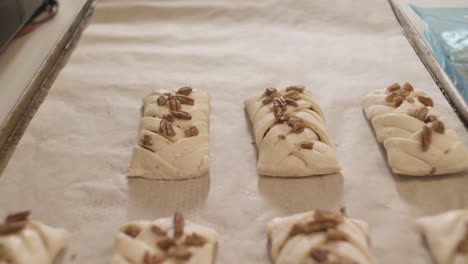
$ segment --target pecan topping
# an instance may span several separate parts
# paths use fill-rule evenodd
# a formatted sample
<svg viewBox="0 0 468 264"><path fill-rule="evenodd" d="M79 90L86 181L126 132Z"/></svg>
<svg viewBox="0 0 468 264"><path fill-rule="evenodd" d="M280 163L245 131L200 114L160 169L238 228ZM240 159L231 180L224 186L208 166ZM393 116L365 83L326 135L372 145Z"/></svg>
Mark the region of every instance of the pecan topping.
<svg viewBox="0 0 468 264"><path fill-rule="evenodd" d="M266 105L272 102L273 98L269 96L267 96L263 98L262 101L263 104Z"/></svg>
<svg viewBox="0 0 468 264"><path fill-rule="evenodd" d="M157 241L156 245L162 250L164 251L168 251L171 247L175 247L176 245L175 241L173 239L169 238L164 238L164 239Z"/></svg>
<svg viewBox="0 0 468 264"><path fill-rule="evenodd" d="M294 91L290 91L286 93L282 96L286 99L286 98L296 100L300 99L301 97L299 93L300 92Z"/></svg>
<svg viewBox="0 0 468 264"><path fill-rule="evenodd" d="M31 211L27 210L29 211L23 211L11 214L8 215L5 220L5 223L11 223L15 222L26 221L30 215L31 213Z"/></svg>
<svg viewBox="0 0 468 264"><path fill-rule="evenodd" d="M153 142L152 143L152 139L150 135L145 134L145 136L144 134L142 138L141 137L140 144L143 146L152 146Z"/></svg>
<svg viewBox="0 0 468 264"><path fill-rule="evenodd" d="M400 90L401 87L399 83L395 83L391 85L386 88L388 92L393 92L399 90Z"/></svg>
<svg viewBox="0 0 468 264"><path fill-rule="evenodd" d="M426 117L424 121L425 123L429 123L434 121L437 120L437 117L433 115L430 115Z"/></svg>
<svg viewBox="0 0 468 264"><path fill-rule="evenodd" d="M324 262L328 260L328 256L330 252L327 250L316 248L318 249L313 249L309 254L311 258L319 263L320 263Z"/></svg>
<svg viewBox="0 0 468 264"><path fill-rule="evenodd" d="M291 131L298 134L303 132L306 127L302 119L298 118L290 118L288 122L288 124L292 129Z"/></svg>
<svg viewBox="0 0 468 264"><path fill-rule="evenodd" d="M165 106L167 104L167 100L165 96L159 96L157 99L157 104L160 106Z"/></svg>
<svg viewBox="0 0 468 264"><path fill-rule="evenodd" d="M193 89L190 87L181 87L183 88L179 88L177 92L176 93L176 94L183 95L187 96L190 95Z"/></svg>
<svg viewBox="0 0 468 264"><path fill-rule="evenodd" d="M162 118L162 119L166 119L167 121L172 122L175 120L175 117L170 113L166 114L164 114Z"/></svg>
<svg viewBox="0 0 468 264"><path fill-rule="evenodd" d="M193 106L195 101L193 98L183 95L176 95L175 98L176 99L182 104L191 105Z"/></svg>
<svg viewBox="0 0 468 264"><path fill-rule="evenodd" d="M145 254L143 260L143 264L160 264L164 262L166 258L165 256L161 256L155 255L152 256L149 252L145 252Z"/></svg>
<svg viewBox="0 0 468 264"><path fill-rule="evenodd" d="M176 135L176 134L173 127L172 123L165 119L162 119L160 122L159 133L164 136L168 137L172 137Z"/></svg>
<svg viewBox="0 0 468 264"><path fill-rule="evenodd" d="M133 238L135 238L139 235L141 231L140 227L139 227L135 225L128 225L123 231L123 233Z"/></svg>
<svg viewBox="0 0 468 264"><path fill-rule="evenodd" d="M273 95L277 93L277 92L276 88L267 88L264 94L265 96L270 97L274 97Z"/></svg>
<svg viewBox="0 0 468 264"><path fill-rule="evenodd" d="M432 99L428 97L422 96L418 96L417 98L420 102L426 106L430 106L433 107L434 105Z"/></svg>
<svg viewBox="0 0 468 264"><path fill-rule="evenodd" d="M179 249L169 255L172 257L179 260L188 260L192 257L192 253L189 251L185 249Z"/></svg>
<svg viewBox="0 0 468 264"><path fill-rule="evenodd" d="M280 135L277 137L281 140L282 140L286 139L285 135Z"/></svg>
<svg viewBox="0 0 468 264"><path fill-rule="evenodd" d="M318 263L329 264L358 264L357 262L347 257L338 254L331 251L327 249L317 248L313 249L312 249L309 255L313 260Z"/></svg>
<svg viewBox="0 0 468 264"><path fill-rule="evenodd" d="M273 99L273 112L277 122L285 122L287 119L286 112L287 108L285 100L281 98L277 98Z"/></svg>
<svg viewBox="0 0 468 264"><path fill-rule="evenodd" d="M442 134L445 132L445 127L443 122L439 120L437 120L431 123L431 125L432 129L436 132Z"/></svg>
<svg viewBox="0 0 468 264"><path fill-rule="evenodd" d="M207 240L203 237L195 233L192 234L187 236L185 240L184 244L188 246L193 246L200 247L206 244L207 242Z"/></svg>
<svg viewBox="0 0 468 264"><path fill-rule="evenodd" d="M17 221L8 223L2 224L0 224L0 236L2 235L6 235L15 234L21 231L26 227L27 223L27 221Z"/></svg>
<svg viewBox="0 0 468 264"><path fill-rule="evenodd" d="M192 116L188 113L184 111L172 111L170 112L175 118L179 119L190 120L192 119Z"/></svg>
<svg viewBox="0 0 468 264"><path fill-rule="evenodd" d="M404 101L404 97L400 96L397 96L393 98L393 103L395 107L399 107L403 102Z"/></svg>
<svg viewBox="0 0 468 264"><path fill-rule="evenodd" d="M298 107L299 105L297 102L292 99L286 98L285 101L287 105L289 105L293 106Z"/></svg>
<svg viewBox="0 0 468 264"><path fill-rule="evenodd" d="M177 238L181 237L183 235L184 229L185 221L182 215L178 212L177 211L174 215L173 221L174 229L174 237Z"/></svg>
<svg viewBox="0 0 468 264"><path fill-rule="evenodd" d="M468 253L468 220L465 224L465 232L464 236L460 241L457 246L456 252L457 250L457 252L465 254Z"/></svg>
<svg viewBox="0 0 468 264"><path fill-rule="evenodd" d="M413 109L408 112L408 116L409 115L418 119L422 121L424 121L428 113L428 108L424 107L425 108Z"/></svg>
<svg viewBox="0 0 468 264"><path fill-rule="evenodd" d="M339 209L341 210L339 210L341 215L346 216L348 215L347 212L346 206L345 208L344 206Z"/></svg>
<svg viewBox="0 0 468 264"><path fill-rule="evenodd" d="M337 229L330 229L328 230L327 231L327 240L332 241L348 241L349 239L348 235L342 231Z"/></svg>
<svg viewBox="0 0 468 264"><path fill-rule="evenodd" d="M151 227L151 231L155 234L159 236L165 236L167 235L167 231L163 230L163 229L156 225L152 225Z"/></svg>
<svg viewBox="0 0 468 264"><path fill-rule="evenodd" d="M312 150L314 145L314 142L310 142L306 143L302 143L301 145L301 148L308 149Z"/></svg>
<svg viewBox="0 0 468 264"><path fill-rule="evenodd" d="M294 91L298 92L299 93L303 93L305 89L305 87L303 86L288 86L290 87L286 87L285 91L287 92Z"/></svg>
<svg viewBox="0 0 468 264"><path fill-rule="evenodd" d="M191 125L184 128L184 133L185 137L190 137L197 136L199 133L199 131L197 127L193 125Z"/></svg>
<svg viewBox="0 0 468 264"><path fill-rule="evenodd" d="M406 91L410 92L414 90L413 86L409 83L407 82L405 83L404 83L402 87L404 91Z"/></svg>
<svg viewBox="0 0 468 264"><path fill-rule="evenodd" d="M317 210L314 215L314 219L306 223L297 223L291 228L289 236L294 236L298 234L309 234L313 233L326 231L331 228L334 228L340 224L343 220L342 216L331 212L325 211Z"/></svg>
<svg viewBox="0 0 468 264"><path fill-rule="evenodd" d="M421 144L423 152L427 151L429 148L432 141L432 130L426 124L424 127L423 125L421 136Z"/></svg>
<svg viewBox="0 0 468 264"><path fill-rule="evenodd" d="M175 99L170 99L168 105L169 103L169 107L170 111L180 111L181 109L181 104L179 100Z"/></svg>
<svg viewBox="0 0 468 264"><path fill-rule="evenodd" d="M385 99L386 101L392 103L395 97L399 95L397 94L399 93L393 92L389 94L388 94Z"/></svg>
<svg viewBox="0 0 468 264"><path fill-rule="evenodd" d="M407 98L406 100L410 103L414 103L415 102L413 98Z"/></svg>

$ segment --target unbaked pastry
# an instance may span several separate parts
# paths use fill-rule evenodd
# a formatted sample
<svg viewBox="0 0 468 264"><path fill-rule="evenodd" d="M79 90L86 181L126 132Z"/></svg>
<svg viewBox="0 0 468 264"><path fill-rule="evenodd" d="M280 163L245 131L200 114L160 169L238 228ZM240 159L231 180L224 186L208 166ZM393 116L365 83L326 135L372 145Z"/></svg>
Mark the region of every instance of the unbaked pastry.
<svg viewBox="0 0 468 264"><path fill-rule="evenodd" d="M363 101L363 107L366 115L374 128L378 142L383 144L386 150L389 165L394 173L415 176L436 175L460 172L468 169L468 151L461 140L454 131L445 126L444 118L437 113L432 99L423 92L415 89L407 82L402 87L397 83L382 90L376 90L369 93Z"/></svg>
<svg viewBox="0 0 468 264"><path fill-rule="evenodd" d="M184 220L183 216L179 213L175 213L174 218L164 218L153 221L137 221L129 223L121 227L121 232L117 235L114 254L112 260L112 264L210 264L214 263L215 259L217 243L217 233L212 229L194 224Z"/></svg>
<svg viewBox="0 0 468 264"><path fill-rule="evenodd" d="M274 88L268 88L263 94L251 97L244 102L254 131L255 141L259 154L257 168L257 172L262 175L275 176L290 176L294 177L336 173L340 171L333 146L325 127L324 115L314 96L301 86L291 86L282 91L278 91Z"/></svg>
<svg viewBox="0 0 468 264"><path fill-rule="evenodd" d="M141 177L153 179L179 180L201 176L209 171L209 125L210 99L208 93L188 87L182 87L176 91L162 90L151 93L143 98L143 107L138 144L134 149L128 176L133 177Z"/></svg>
<svg viewBox="0 0 468 264"><path fill-rule="evenodd" d="M51 264L56 256L65 246L69 238L69 232L61 228L54 228L29 219L30 211L24 211L13 214L7 216L4 223L0 225L0 263L15 264Z"/></svg>
<svg viewBox="0 0 468 264"><path fill-rule="evenodd" d="M368 264L372 263L368 244L368 225L364 221L349 218L342 214L334 213L329 211L317 210L280 218L276 218L269 222L267 228L271 258L274 264L314 264L318 263L327 264L331 263L336 264Z"/></svg>
<svg viewBox="0 0 468 264"><path fill-rule="evenodd" d="M438 264L468 264L468 210L454 210L437 215L418 219L416 224L421 228L428 246L434 258Z"/></svg>

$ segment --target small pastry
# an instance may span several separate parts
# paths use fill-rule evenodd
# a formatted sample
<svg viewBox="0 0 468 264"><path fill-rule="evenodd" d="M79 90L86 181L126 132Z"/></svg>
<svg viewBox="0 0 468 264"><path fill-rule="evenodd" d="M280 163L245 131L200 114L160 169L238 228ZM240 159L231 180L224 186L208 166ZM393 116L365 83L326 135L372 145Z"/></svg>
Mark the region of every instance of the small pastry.
<svg viewBox="0 0 468 264"><path fill-rule="evenodd" d="M337 264L368 264L372 263L369 251L368 238L368 225L364 221L349 218L344 215L322 210L316 210L281 218L276 218L269 222L267 229L269 241L270 254L273 264L314 264L319 263L326 264L330 263Z"/></svg>
<svg viewBox="0 0 468 264"><path fill-rule="evenodd" d="M209 126L210 98L208 93L188 87L182 87L176 91L162 90L151 93L143 98L143 108L138 142L134 150L128 174L129 177L142 177L152 179L179 180L201 176L208 172L210 163L209 152Z"/></svg>
<svg viewBox="0 0 468 264"><path fill-rule="evenodd" d="M424 217L417 220L417 224L421 229L433 257L438 264L468 264L468 210L455 210L436 215L434 216Z"/></svg>
<svg viewBox="0 0 468 264"><path fill-rule="evenodd" d="M464 145L462 141L453 130L446 126L444 119L435 109L433 100L423 92L415 89L407 82L402 87L397 83L382 90L376 90L369 93L363 101L363 108L374 129L378 142L383 144L387 153L388 163L394 173L413 176L437 175L461 172L468 169L468 150Z"/></svg>
<svg viewBox="0 0 468 264"><path fill-rule="evenodd" d="M269 176L296 177L336 173L340 171L340 167L337 161L333 145L325 127L325 117L314 96L302 86L291 86L279 91L274 88L269 88L262 94L250 97L244 102L254 131L255 141L259 154L257 169L258 174Z"/></svg>
<svg viewBox="0 0 468 264"><path fill-rule="evenodd" d="M122 226L116 239L115 250L112 260L112 264L171 264L175 263L198 264L211 264L215 262L216 249L217 245L217 233L213 230L184 220L183 216L179 213L175 213L174 218L164 218L153 221L135 221Z"/></svg>
<svg viewBox="0 0 468 264"><path fill-rule="evenodd" d="M51 227L30 219L30 211L24 211L13 214L7 216L3 224L0 224L0 263L15 264L51 264L59 252L65 247L70 235L68 231L64 229Z"/></svg>

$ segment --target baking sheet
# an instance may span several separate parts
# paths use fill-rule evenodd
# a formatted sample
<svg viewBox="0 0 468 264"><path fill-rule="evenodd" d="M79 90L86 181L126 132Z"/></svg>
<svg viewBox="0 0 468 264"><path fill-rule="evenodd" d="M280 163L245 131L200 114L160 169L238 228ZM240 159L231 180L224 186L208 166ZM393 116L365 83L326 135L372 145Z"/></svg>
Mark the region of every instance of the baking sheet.
<svg viewBox="0 0 468 264"><path fill-rule="evenodd" d="M430 258L413 223L415 218L457 208L466 208L468 204L468 173L445 177L411 178L392 175L360 107L360 101L368 91L398 81L408 81L432 95L441 111L451 119L448 126L454 127L467 144L468 135L401 32L389 6L385 0L333 1L207 1L176 0L172 1L109 1L98 1L93 18L68 64L62 71L28 128L0 179L0 216L10 211L31 208L35 218L49 224L68 228L74 234L60 263L109 263L116 230L125 222L136 219L152 219L170 215L177 209L192 221L215 228L220 234L218 263L269 263L266 247L265 225L271 218L318 208L337 210L341 205L346 206L350 215L369 222L371 229L371 249L376 263L430 263ZM341 174L299 179L279 179L256 176L256 151L243 107L243 99L270 86L283 87L291 84L304 84L315 93L327 117L328 130L337 147L337 155L343 169ZM142 96L156 88L177 88L185 85L208 90L212 96L210 156L211 167L209 176L178 182L166 182L126 178L126 173L136 139Z"/></svg>

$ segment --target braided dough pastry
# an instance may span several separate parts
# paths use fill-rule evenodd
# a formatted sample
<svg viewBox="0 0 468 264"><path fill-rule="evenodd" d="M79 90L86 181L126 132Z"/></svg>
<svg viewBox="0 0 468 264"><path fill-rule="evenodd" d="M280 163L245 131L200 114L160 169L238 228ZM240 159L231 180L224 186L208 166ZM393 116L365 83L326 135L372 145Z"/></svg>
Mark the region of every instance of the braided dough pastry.
<svg viewBox="0 0 468 264"><path fill-rule="evenodd" d="M7 216L4 223L0 225L0 263L15 264L51 264L56 256L65 246L69 238L69 232L64 229L51 227L29 219L30 211L24 211Z"/></svg>
<svg viewBox="0 0 468 264"><path fill-rule="evenodd" d="M461 172L468 169L468 151L454 131L445 127L444 118L440 116L434 108L434 102L423 92L415 89L407 82L401 87L397 82L383 90L376 90L369 93L363 101L363 107L366 115L374 128L378 142L383 143L387 153L389 165L394 173L414 176L437 175Z"/></svg>
<svg viewBox="0 0 468 264"><path fill-rule="evenodd" d="M420 218L417 222L418 226L422 229L423 234L434 258L438 264L468 264L468 210L456 210L429 217Z"/></svg>
<svg viewBox="0 0 468 264"><path fill-rule="evenodd" d="M177 180L198 177L208 172L209 168L209 118L210 106L208 93L187 87L183 87L176 91L161 90L151 93L143 98L143 107L138 144L134 149L128 176L155 179Z"/></svg>
<svg viewBox="0 0 468 264"><path fill-rule="evenodd" d="M138 221L126 224L120 230L121 232L117 235L114 254L112 260L112 264L206 264L214 263L217 243L217 233L212 229L197 225L185 220L181 214L176 213L173 218L165 218L152 221Z"/></svg>
<svg viewBox="0 0 468 264"><path fill-rule="evenodd" d="M261 95L251 97L246 100L245 104L253 129L256 143L259 153L257 172L262 175L275 176L305 176L336 173L340 171L332 143L325 128L324 115L313 95L300 86L291 86L282 91L278 91L273 88L269 88Z"/></svg>
<svg viewBox="0 0 468 264"><path fill-rule="evenodd" d="M372 263L368 246L368 225L364 221L349 218L343 215L327 211L318 210L294 215L282 218L276 218L269 222L267 229L270 247L270 254L271 258L275 264L312 264L321 263L326 264L330 263L337 264L368 264Z"/></svg>

